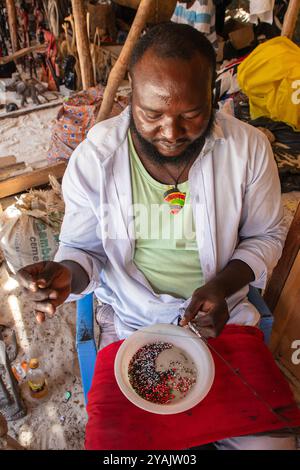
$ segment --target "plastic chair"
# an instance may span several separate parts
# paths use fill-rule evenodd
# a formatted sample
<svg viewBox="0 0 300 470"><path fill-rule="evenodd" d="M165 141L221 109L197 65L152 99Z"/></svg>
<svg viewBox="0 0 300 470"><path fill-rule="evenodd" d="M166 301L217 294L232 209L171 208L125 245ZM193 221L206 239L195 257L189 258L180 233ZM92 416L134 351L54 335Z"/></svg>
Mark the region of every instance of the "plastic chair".
<svg viewBox="0 0 300 470"><path fill-rule="evenodd" d="M94 335L94 320L93 297L93 293L92 293L77 301L76 336L76 346L80 369L83 389L85 406L87 403L87 394L91 386L97 354L97 350Z"/></svg>
<svg viewBox="0 0 300 470"><path fill-rule="evenodd" d="M93 294L90 294L77 301L76 339L76 346L80 368L84 395L84 401L87 405L87 395L92 383L97 352L94 336L94 322L93 299ZM250 286L248 297L249 301L255 306L261 315L260 328L264 334L265 342L268 343L270 338L273 321L273 317L271 312L256 288Z"/></svg>

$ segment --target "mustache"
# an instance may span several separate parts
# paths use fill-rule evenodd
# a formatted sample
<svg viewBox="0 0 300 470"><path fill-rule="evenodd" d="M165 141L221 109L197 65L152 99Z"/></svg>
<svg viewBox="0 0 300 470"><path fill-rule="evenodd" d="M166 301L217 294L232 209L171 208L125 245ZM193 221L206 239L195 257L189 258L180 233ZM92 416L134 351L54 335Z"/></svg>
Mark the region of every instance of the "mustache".
<svg viewBox="0 0 300 470"><path fill-rule="evenodd" d="M181 138L171 144L167 139L155 139L151 142L145 139L139 132L133 119L132 109L130 109L130 129L131 133L134 133L145 156L154 162L161 165L167 163L175 165L186 163L194 158L196 153L200 153L206 139L211 133L214 125L215 117L215 111L212 110L208 124L204 132L200 137L193 141L185 138ZM186 149L177 156L167 157L161 154L156 148L154 143L165 143L171 145L175 145L181 143L190 142Z"/></svg>
<svg viewBox="0 0 300 470"><path fill-rule="evenodd" d="M174 145L182 143L191 142L191 140L190 139L182 138L175 141L176 142L171 142L166 139L153 139L153 143L159 142L160 143L164 143L172 145Z"/></svg>

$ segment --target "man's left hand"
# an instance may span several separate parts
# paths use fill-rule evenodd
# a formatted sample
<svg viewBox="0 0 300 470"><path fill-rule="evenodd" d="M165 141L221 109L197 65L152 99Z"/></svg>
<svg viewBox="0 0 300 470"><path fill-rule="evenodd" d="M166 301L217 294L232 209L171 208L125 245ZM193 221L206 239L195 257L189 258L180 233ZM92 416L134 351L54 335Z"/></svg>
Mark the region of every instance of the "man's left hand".
<svg viewBox="0 0 300 470"><path fill-rule="evenodd" d="M192 321L200 334L207 338L210 337L215 337L219 335L229 318L229 313L224 294L220 288L212 282L211 282L195 290L190 303L180 323L181 326L186 326L188 322Z"/></svg>

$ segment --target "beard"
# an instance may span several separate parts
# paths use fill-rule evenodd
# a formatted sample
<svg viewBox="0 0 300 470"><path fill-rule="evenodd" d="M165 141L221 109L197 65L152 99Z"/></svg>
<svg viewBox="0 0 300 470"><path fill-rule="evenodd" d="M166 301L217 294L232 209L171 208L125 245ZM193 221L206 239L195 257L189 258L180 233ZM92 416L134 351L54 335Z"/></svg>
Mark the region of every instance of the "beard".
<svg viewBox="0 0 300 470"><path fill-rule="evenodd" d="M154 145L143 137L139 132L136 127L132 113L132 109L130 109L130 129L131 133L135 135L136 138L139 143L139 147L147 158L155 163L162 165L166 163L176 165L187 163L197 156L198 156L205 142L206 138L210 136L214 125L215 119L215 114L214 110L212 110L209 121L206 128L204 132L201 136L190 143L185 150L178 155L171 157L167 157L160 153Z"/></svg>

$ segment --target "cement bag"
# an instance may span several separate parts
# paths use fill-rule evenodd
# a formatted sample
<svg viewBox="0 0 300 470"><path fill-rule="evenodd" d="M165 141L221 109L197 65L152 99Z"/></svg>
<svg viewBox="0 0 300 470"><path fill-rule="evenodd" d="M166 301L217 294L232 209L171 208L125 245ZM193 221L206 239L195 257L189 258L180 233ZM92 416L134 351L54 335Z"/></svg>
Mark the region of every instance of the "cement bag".
<svg viewBox="0 0 300 470"><path fill-rule="evenodd" d="M21 196L16 203L8 207L0 216L0 247L9 268L14 274L21 268L29 264L53 259L58 247L60 229L64 213L64 204L61 196L56 188L48 191L34 190Z"/></svg>
<svg viewBox="0 0 300 470"><path fill-rule="evenodd" d="M300 131L300 119L299 88L300 84L299 80L300 76L300 48L286 37L278 36L258 46L242 63L238 68L238 81L242 90L249 98L251 119L255 119L262 116L270 118L275 121L282 121Z"/></svg>

